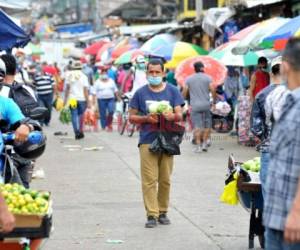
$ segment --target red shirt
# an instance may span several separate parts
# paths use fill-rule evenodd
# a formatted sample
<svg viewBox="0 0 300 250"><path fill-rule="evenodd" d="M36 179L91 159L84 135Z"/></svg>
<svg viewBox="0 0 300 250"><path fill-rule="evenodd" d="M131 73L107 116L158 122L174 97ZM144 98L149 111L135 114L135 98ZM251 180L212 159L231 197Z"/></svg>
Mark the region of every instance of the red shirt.
<svg viewBox="0 0 300 250"><path fill-rule="evenodd" d="M263 89L268 86L270 82L270 78L269 73L265 72L261 70L257 70L255 73L256 82L255 87L253 91L253 97L254 95L254 99L258 93Z"/></svg>

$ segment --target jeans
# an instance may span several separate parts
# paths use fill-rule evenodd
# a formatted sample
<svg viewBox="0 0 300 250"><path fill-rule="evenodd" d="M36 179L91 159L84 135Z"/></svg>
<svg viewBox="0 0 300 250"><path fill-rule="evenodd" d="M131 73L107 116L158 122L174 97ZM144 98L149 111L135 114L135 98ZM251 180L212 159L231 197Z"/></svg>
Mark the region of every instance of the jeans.
<svg viewBox="0 0 300 250"><path fill-rule="evenodd" d="M265 191L266 186L266 182L268 169L268 165L270 160L270 153L268 152L261 152L261 161L260 176L262 191L263 197L265 197L266 189Z"/></svg>
<svg viewBox="0 0 300 250"><path fill-rule="evenodd" d="M284 233L281 231L274 230L269 228L266 228L265 235L265 249L268 250L299 250L300 248L300 243L293 244L289 244L285 243L284 238Z"/></svg>
<svg viewBox="0 0 300 250"><path fill-rule="evenodd" d="M113 118L113 115L115 111L115 99L113 98L109 98L111 99L98 99L98 105L100 112L100 122L102 129L104 129L111 126ZM108 112L108 116L107 114Z"/></svg>
<svg viewBox="0 0 300 250"><path fill-rule="evenodd" d="M49 94L41 95L38 95L38 100L40 105L43 106L48 109L48 113L44 120L40 122L42 123L41 124L49 125L51 118L52 107L53 101L53 93Z"/></svg>
<svg viewBox="0 0 300 250"><path fill-rule="evenodd" d="M75 109L71 109L72 123L73 128L75 135L83 132L83 115L86 109L87 105L86 101L77 101L77 106Z"/></svg>

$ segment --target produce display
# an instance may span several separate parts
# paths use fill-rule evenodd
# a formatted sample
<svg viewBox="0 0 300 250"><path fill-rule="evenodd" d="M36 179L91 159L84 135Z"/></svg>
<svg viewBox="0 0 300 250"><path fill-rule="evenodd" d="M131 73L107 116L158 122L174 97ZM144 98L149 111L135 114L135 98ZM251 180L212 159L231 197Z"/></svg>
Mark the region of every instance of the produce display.
<svg viewBox="0 0 300 250"><path fill-rule="evenodd" d="M154 102L149 105L149 112L153 114L161 114L165 112L171 111L172 113L173 109L172 107L169 103L169 101L160 101L158 102Z"/></svg>
<svg viewBox="0 0 300 250"><path fill-rule="evenodd" d="M253 172L259 172L260 170L260 157L254 157L256 158L247 161L242 164L242 166L245 170Z"/></svg>
<svg viewBox="0 0 300 250"><path fill-rule="evenodd" d="M47 213L49 206L49 201L50 193L45 191L38 191L30 189L26 189L22 186L16 183L12 184L0 184L0 190L5 199L7 205L9 210L10 211L15 214L30 215L44 215Z"/></svg>

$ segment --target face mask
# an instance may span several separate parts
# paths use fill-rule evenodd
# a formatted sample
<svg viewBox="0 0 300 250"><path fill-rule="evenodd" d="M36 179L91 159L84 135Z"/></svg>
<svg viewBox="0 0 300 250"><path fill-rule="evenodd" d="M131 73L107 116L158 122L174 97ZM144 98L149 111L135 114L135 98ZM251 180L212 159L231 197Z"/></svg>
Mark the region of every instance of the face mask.
<svg viewBox="0 0 300 250"><path fill-rule="evenodd" d="M108 78L107 74L100 74L99 77L101 80L107 80Z"/></svg>
<svg viewBox="0 0 300 250"><path fill-rule="evenodd" d="M147 69L146 68L146 67L145 63L141 63L137 64L138 69L143 70Z"/></svg>
<svg viewBox="0 0 300 250"><path fill-rule="evenodd" d="M162 77L158 76L156 77L151 76L148 76L147 78L150 85L155 86L157 86L161 84L162 82Z"/></svg>

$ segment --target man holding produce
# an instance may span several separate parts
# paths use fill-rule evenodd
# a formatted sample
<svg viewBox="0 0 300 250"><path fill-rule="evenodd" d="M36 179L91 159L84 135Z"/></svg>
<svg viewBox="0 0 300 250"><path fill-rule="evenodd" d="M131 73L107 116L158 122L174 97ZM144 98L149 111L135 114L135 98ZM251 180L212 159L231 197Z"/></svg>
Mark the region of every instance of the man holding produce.
<svg viewBox="0 0 300 250"><path fill-rule="evenodd" d="M157 226L157 221L161 224L166 225L171 223L167 215L169 203L170 183L170 178L173 167L173 156L162 153L151 153L148 148L158 135L159 129L163 124L163 120L176 122L182 120L182 108L184 101L178 89L173 86L163 82L164 70L164 66L161 60L153 59L149 61L147 68L147 79L149 84L144 86L137 90L132 99L130 105L130 122L137 124L141 124L139 143L139 147L141 164L141 171L142 187L144 203L147 214L147 221L145 225L146 228L152 228Z"/></svg>

